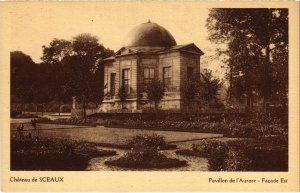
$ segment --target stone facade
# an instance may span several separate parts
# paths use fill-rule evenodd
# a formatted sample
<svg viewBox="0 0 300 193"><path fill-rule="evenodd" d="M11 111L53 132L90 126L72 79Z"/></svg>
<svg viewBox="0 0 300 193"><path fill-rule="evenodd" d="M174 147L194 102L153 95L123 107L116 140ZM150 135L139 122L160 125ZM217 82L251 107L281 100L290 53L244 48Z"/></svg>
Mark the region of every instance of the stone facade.
<svg viewBox="0 0 300 193"><path fill-rule="evenodd" d="M166 30L160 26L149 22L141 26L142 30L135 29L134 35L138 37L137 40L131 36L129 41L134 42L134 46L127 45L119 50L114 56L104 60L104 91L105 97L99 109L100 112L120 112L123 104L123 110L130 112L144 112L155 106L149 102L146 97L145 88L149 82L155 78L159 79L164 83L165 89L165 94L159 105L159 109L181 111L186 104L183 93L185 85L191 76L200 78L200 57L203 53L198 47L193 44L181 45L175 45L173 37L165 37L171 34L164 32ZM118 91L121 85L127 85L129 97L122 105L118 96ZM151 38L148 42L147 36L153 38L153 34L159 30L163 31L155 36L155 45L151 45ZM143 45L139 47L139 40ZM200 103L194 102L194 106ZM163 33L163 36L158 36ZM145 41L148 45L145 46Z"/></svg>

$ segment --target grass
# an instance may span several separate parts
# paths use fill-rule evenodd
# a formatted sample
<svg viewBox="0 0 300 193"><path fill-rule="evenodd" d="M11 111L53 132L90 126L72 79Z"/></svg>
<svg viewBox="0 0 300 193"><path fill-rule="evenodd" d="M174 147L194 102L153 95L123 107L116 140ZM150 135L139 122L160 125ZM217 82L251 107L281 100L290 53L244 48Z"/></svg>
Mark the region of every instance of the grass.
<svg viewBox="0 0 300 193"><path fill-rule="evenodd" d="M128 140L137 135L144 134L148 135L157 134L165 137L166 141L168 145L168 149L177 148L173 143L189 141L194 141L199 139L208 138L221 137L222 135L215 134L195 133L184 132L164 131L155 131L136 129L112 128L107 128L102 126L92 127L72 126L68 125L48 124L39 124L38 122L37 126L40 130L40 136L44 137L59 138L70 138L70 139L86 141L91 143L95 143L101 146L108 147L118 148L123 149L127 149L126 144ZM28 124L24 124L24 134L32 133L32 136L36 135L31 124L27 123ZM11 126L12 134L15 133L16 128L21 124L19 123L12 123Z"/></svg>

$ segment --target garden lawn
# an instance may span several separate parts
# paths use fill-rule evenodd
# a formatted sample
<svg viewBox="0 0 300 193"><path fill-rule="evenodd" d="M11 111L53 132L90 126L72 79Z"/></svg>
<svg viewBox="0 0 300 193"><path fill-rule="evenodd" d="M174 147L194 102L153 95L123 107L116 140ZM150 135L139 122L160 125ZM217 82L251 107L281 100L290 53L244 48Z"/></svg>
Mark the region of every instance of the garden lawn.
<svg viewBox="0 0 300 193"><path fill-rule="evenodd" d="M68 138L76 140L83 140L88 142L110 144L114 144L119 145L126 144L127 141L134 136L140 134L145 134L150 135L154 133L165 137L167 143L173 142L171 143L194 141L206 138L215 138L222 137L222 134L200 133L184 132L162 131L158 131L135 129L111 128L107 128L102 126L92 127L81 127L75 126L71 127L70 125L58 125L48 124L37 124L41 128L40 132L40 136L47 137L64 138ZM61 129L54 129L59 128Z"/></svg>

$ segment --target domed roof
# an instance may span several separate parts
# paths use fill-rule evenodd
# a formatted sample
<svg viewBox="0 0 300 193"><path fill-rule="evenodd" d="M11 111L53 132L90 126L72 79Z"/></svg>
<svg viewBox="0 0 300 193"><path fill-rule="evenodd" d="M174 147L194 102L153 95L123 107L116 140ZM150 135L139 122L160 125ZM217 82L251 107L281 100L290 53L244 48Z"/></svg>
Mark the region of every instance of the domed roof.
<svg viewBox="0 0 300 193"><path fill-rule="evenodd" d="M175 40L173 36L163 27L155 23L150 22L150 19L147 23L143 23L137 26L131 30L125 39L124 43L124 47L171 47L177 45Z"/></svg>

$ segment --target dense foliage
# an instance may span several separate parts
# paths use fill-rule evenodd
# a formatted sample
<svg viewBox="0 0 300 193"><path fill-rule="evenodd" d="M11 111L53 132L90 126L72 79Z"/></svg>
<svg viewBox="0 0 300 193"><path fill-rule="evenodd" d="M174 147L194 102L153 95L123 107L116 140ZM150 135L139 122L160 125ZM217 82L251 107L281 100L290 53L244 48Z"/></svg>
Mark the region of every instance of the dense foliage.
<svg viewBox="0 0 300 193"><path fill-rule="evenodd" d="M118 98L120 99L122 112L123 112L124 108L125 110L124 104L126 100L129 96L128 91L125 85L123 84L119 87L118 94Z"/></svg>
<svg viewBox="0 0 300 193"><path fill-rule="evenodd" d="M11 69L10 68L11 74L11 105L12 111L18 111L17 106L13 104L20 104L29 103L33 102L35 98L34 97L36 93L37 95L35 88L36 80L37 66L33 61L30 56L27 55L19 51L15 51L10 53L10 57Z"/></svg>
<svg viewBox="0 0 300 193"><path fill-rule="evenodd" d="M213 42L219 44L225 44L224 49L218 49L219 54L224 60L228 68L227 78L230 84L229 89L229 95L239 100L246 98L248 107L252 107L254 95L257 95L266 101L274 101L286 103L288 87L288 9L224 9L211 9L207 21L206 25L210 34L209 39Z"/></svg>
<svg viewBox="0 0 300 193"><path fill-rule="evenodd" d="M44 107L47 102L55 101L58 103L70 103L72 97L76 97L77 101L79 101L84 109L86 108L89 102L92 102L98 104L103 96L103 66L101 63L103 59L112 55L113 51L105 47L99 43L97 37L87 34L81 34L74 37L71 41L60 39L53 39L48 46L43 46L43 55L41 64L35 64L30 57L19 51L11 52L11 76L12 84L11 86L12 104L23 104L28 103L43 104ZM60 108L55 110L61 110Z"/></svg>
<svg viewBox="0 0 300 193"><path fill-rule="evenodd" d="M223 85L223 82L219 79L213 76L212 72L208 70L204 70L201 74L200 79L199 90L199 94L204 104L209 106L210 107L214 106L218 106L219 102L218 100L219 96L219 92Z"/></svg>
<svg viewBox="0 0 300 193"><path fill-rule="evenodd" d="M209 162L209 170L212 171L288 171L288 145L286 136L273 136L271 137L266 137L254 139L238 140L232 140L227 142L223 142L216 140L203 140L199 143L193 144L191 149L178 150L176 153L181 155L207 157Z"/></svg>
<svg viewBox="0 0 300 193"><path fill-rule="evenodd" d="M166 146L166 144L165 140L163 136L160 136L156 134L152 134L154 135L139 135L135 136L130 140L128 141L128 145L132 148L136 149L141 148L147 147L148 148L155 148L162 149L162 147Z"/></svg>
<svg viewBox="0 0 300 193"><path fill-rule="evenodd" d="M154 79L147 87L146 91L147 95L147 97L152 103L153 101L155 105L155 109L157 112L158 108L158 105L162 98L163 98L164 94L164 87L163 83L159 80L158 79Z"/></svg>

